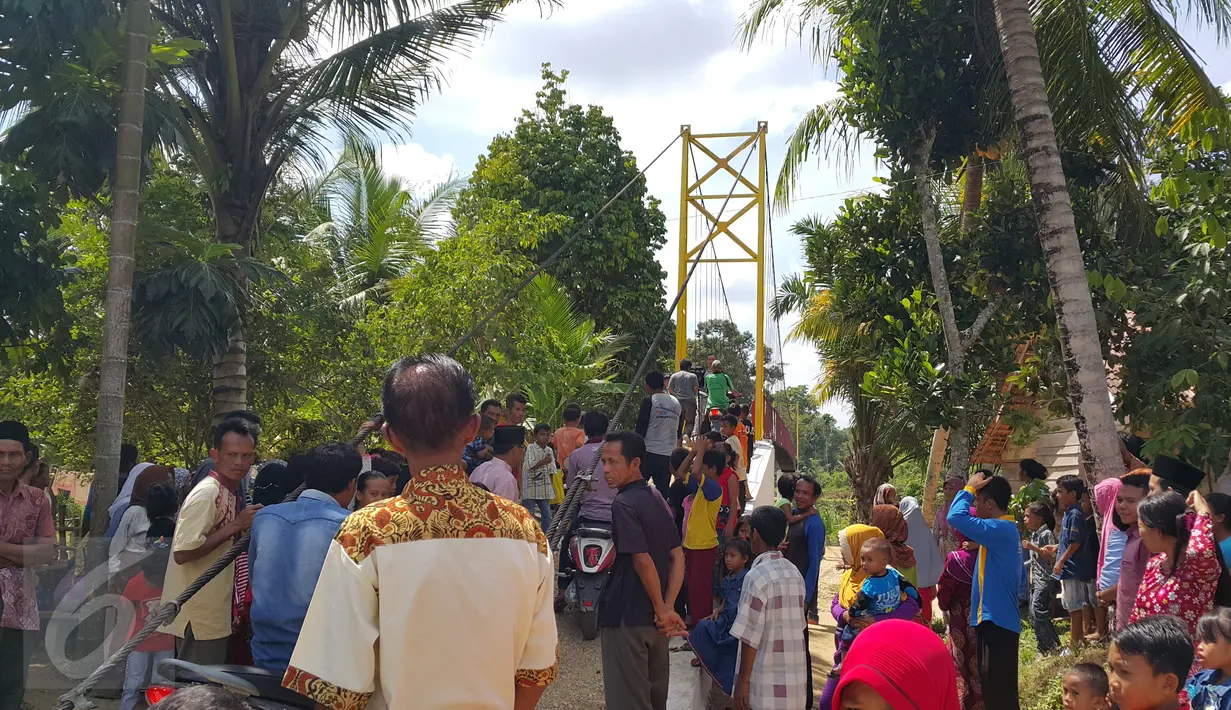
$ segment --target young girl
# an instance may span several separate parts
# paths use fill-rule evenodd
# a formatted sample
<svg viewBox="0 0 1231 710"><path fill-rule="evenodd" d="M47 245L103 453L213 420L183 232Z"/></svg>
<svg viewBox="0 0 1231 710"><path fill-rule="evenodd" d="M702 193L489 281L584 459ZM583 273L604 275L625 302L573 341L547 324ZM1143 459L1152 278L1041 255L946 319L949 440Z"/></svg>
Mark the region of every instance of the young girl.
<svg viewBox="0 0 1231 710"><path fill-rule="evenodd" d="M1192 710L1231 710L1231 608L1222 607L1205 615L1198 622L1195 640L1198 660L1203 670L1189 679L1187 686L1187 693L1190 699Z"/></svg>
<svg viewBox="0 0 1231 710"><path fill-rule="evenodd" d="M169 560L169 546L159 542L145 552L140 566L142 570L127 583L122 596L134 605L134 616L128 638L130 639L144 627L149 615L160 606L165 571ZM157 664L173 655L175 638L167 634L155 632L133 650L127 659L120 710L134 710L143 689L152 682L166 682L157 672Z"/></svg>
<svg viewBox="0 0 1231 710"><path fill-rule="evenodd" d="M745 542L749 542L751 533L751 515L742 515L738 522L736 529L736 538Z"/></svg>
<svg viewBox="0 0 1231 710"><path fill-rule="evenodd" d="M1030 552L1030 615L1036 636L1038 652L1042 654L1056 650L1061 644L1051 616L1051 602L1054 583L1052 575L1052 563L1054 555L1047 548L1057 543L1053 531L1055 520L1050 507L1040 501L1034 501L1027 506L1024 517L1025 526L1031 533L1029 540L1023 542L1023 548Z"/></svg>
<svg viewBox="0 0 1231 710"><path fill-rule="evenodd" d="M735 664L739 645L730 632L739 608L740 595L745 575L751 565L752 553L749 543L741 539L731 539L726 542L726 550L723 561L726 572L721 584L720 604L711 616L701 621L691 633L689 639L698 659L697 663L704 666L728 695L732 692L735 674Z"/></svg>
<svg viewBox="0 0 1231 710"><path fill-rule="evenodd" d="M394 481L388 478L384 474L374 470L370 470L361 474L358 478L355 497L355 509L357 510L394 496Z"/></svg>

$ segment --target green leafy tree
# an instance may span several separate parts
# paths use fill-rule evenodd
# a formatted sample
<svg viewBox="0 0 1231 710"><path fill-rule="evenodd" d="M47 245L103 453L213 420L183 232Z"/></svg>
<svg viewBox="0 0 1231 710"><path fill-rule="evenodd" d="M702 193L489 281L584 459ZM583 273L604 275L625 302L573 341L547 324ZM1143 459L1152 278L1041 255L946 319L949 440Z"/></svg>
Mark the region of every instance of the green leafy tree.
<svg viewBox="0 0 1231 710"><path fill-rule="evenodd" d="M829 473L840 469L849 447L849 435L847 431L839 427L835 418L831 414L821 412L816 400L807 387L797 384L774 393L775 410L788 421L792 437L796 438L797 457L800 471L817 475Z"/></svg>
<svg viewBox="0 0 1231 710"><path fill-rule="evenodd" d="M0 362L11 360L17 348L46 347L53 338L62 342L68 335L61 290L69 278L66 269L73 259L66 249L66 243L54 234L60 220L51 193L31 172L12 165L0 165L0 253L6 255L0 261L0 349Z"/></svg>
<svg viewBox="0 0 1231 710"><path fill-rule="evenodd" d="M962 378L968 349L976 341L982 317L970 322L966 333L959 329L942 254L930 173L933 166L951 167L983 140L997 141L1007 133L1010 94L1022 117L1047 118L1048 126L1021 127L1031 161L1049 159L1055 164L1048 184L1035 185L1040 201L1065 191L1049 112L1039 108L1047 99L1026 2L1014 2L1016 30L1000 32L1018 45L1004 48L1005 61L992 50L986 20L992 6L985 2L889 4L856 0L758 0L746 19L745 34L749 40L767 28L789 6L818 58L835 58L842 71L842 96L806 115L791 142L779 185L779 199L788 199L799 169L821 147L834 139L848 150L857 137L873 137L892 164L910 167L915 176L934 292L943 329L947 372ZM1182 125L1195 106L1224 104L1194 59L1174 41L1175 32L1156 8L1114 3L1078 9L1071 3L1043 3L1032 6L1049 62L1050 89L1066 128L1066 144L1084 149L1094 141L1108 146L1119 157L1121 190L1139 176L1141 124L1132 96L1138 91L1151 96L1146 112ZM1114 454L1114 431L1093 316L1084 282L1072 275L1082 261L1075 234L1060 241L1053 226L1061 215L1040 210L1041 236L1060 315L1060 331L1072 384L1069 390L1090 472L1104 478L1119 460ZM966 467L969 422L959 415L951 441L950 470L958 473ZM1227 8L1200 5L1205 18L1222 27L1227 21ZM1028 87L1034 104L1026 110L1022 92ZM1004 19L1001 3L994 3L998 23ZM1025 82L1013 72L1034 71ZM1044 141L1038 150L1028 149L1035 138ZM1033 61L1025 66L1016 61L1028 54ZM1151 71L1134 71L1147 61ZM1042 174L1032 165L1032 178Z"/></svg>
<svg viewBox="0 0 1231 710"><path fill-rule="evenodd" d="M543 69L544 88L537 93L535 110L525 110L510 133L495 137L486 155L480 156L469 183L459 198L455 216L463 227L474 221L488 198L515 203L527 213L565 217L556 229L518 247L534 263L541 263L639 173L634 155L620 147L620 137L612 121L598 106L567 105L564 85L568 72L554 73L547 64ZM551 272L567 290L574 303L601 328L607 328L630 339L623 368L629 376L638 360L644 355L665 312L664 273L655 256L665 243L665 218L656 199L648 195L644 178L639 179L605 211Z"/></svg>
<svg viewBox="0 0 1231 710"><path fill-rule="evenodd" d="M239 3L187 3L170 0L152 0L153 16L169 35L190 44L191 60L152 71L156 90L150 97L150 110L165 124L158 129L168 147L189 156L202 176L209 198L216 242L241 246L241 256L251 256L264 199L285 167L324 163L336 132L399 132L409 124L422 100L441 84L440 66L447 56L476 42L511 0L463 0L446 4L421 0L323 0L255 0ZM235 330L221 345L223 352L213 360L215 413L247 407L246 340L242 330ZM65 108L63 92L42 92L22 125L47 119L51 109Z"/></svg>
<svg viewBox="0 0 1231 710"><path fill-rule="evenodd" d="M1227 233L1231 228L1231 196L1227 183L1231 168L1231 139L1212 110L1196 114L1180 133L1161 143L1151 164L1159 179L1150 192L1158 213L1156 243L1147 251L1120 243L1101 250L1087 274L1108 339L1115 344L1110 360L1120 381L1117 413L1137 430L1150 432L1149 451L1167 454L1176 453L1217 473L1231 471L1231 414L1226 405L1231 393L1231 270L1228 259Z"/></svg>
<svg viewBox="0 0 1231 710"><path fill-rule="evenodd" d="M755 390L755 338L751 332L741 331L734 322L724 319L715 319L698 323L694 337L688 340L688 350L695 362L703 366L711 355L723 364L725 373L731 377L734 388L744 396L743 402L751 404ZM772 348L765 347L765 385L767 390L784 381L782 365L772 364Z"/></svg>

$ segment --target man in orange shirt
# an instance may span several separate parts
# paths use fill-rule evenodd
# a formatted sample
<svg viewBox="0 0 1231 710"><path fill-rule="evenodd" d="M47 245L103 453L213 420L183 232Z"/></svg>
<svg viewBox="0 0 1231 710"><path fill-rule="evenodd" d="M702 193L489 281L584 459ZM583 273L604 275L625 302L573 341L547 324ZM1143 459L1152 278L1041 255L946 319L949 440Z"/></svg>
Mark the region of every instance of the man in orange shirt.
<svg viewBox="0 0 1231 710"><path fill-rule="evenodd" d="M556 451L556 459L562 466L572 453L582 446L586 440L585 434L579 425L582 413L581 407L575 403L569 403L563 411L563 424L553 435L552 444Z"/></svg>

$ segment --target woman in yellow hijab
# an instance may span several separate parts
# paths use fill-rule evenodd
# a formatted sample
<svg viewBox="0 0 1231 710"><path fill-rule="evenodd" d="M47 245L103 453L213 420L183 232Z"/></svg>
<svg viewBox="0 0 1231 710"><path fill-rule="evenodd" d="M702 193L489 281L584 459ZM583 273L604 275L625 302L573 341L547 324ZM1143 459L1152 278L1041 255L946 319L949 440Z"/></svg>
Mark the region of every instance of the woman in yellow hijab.
<svg viewBox="0 0 1231 710"><path fill-rule="evenodd" d="M856 524L844 528L838 535L844 562L848 567L843 574L838 592L834 598L831 610L837 622L838 632L835 637L836 649L833 666L820 699L819 710L832 710L832 699L837 683L843 657L848 647L841 640L841 629L847 624L846 611L855 601L867 574L862 568L860 550L866 540L885 537L879 528L868 525ZM911 620L919 611L918 603L911 598L901 603L895 611L888 614L871 617L872 623L888 618Z"/></svg>
<svg viewBox="0 0 1231 710"><path fill-rule="evenodd" d="M838 600L843 609L847 609L854 603L866 577L861 565L860 551L866 540L885 537L881 530L869 525L856 524L839 531L839 539L843 560L847 568L841 579Z"/></svg>

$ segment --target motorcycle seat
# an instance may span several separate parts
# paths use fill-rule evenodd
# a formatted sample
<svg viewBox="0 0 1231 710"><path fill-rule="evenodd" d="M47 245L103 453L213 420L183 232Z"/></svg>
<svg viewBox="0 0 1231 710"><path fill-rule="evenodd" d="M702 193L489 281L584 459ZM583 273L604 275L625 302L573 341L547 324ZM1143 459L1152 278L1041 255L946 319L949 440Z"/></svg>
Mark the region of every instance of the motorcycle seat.
<svg viewBox="0 0 1231 710"><path fill-rule="evenodd" d="M170 659L160 664L160 669L165 666L171 666L178 681L190 683L230 686L226 681L226 675L241 681L241 687L232 688L241 693L249 692L253 687L257 692L256 697L299 707L312 707L314 703L309 699L281 686L283 674L271 672L257 667L238 665L217 665L203 666Z"/></svg>
<svg viewBox="0 0 1231 710"><path fill-rule="evenodd" d="M610 539L612 536L611 530L607 528L591 527L577 528L575 536L580 537L594 537L606 539Z"/></svg>

